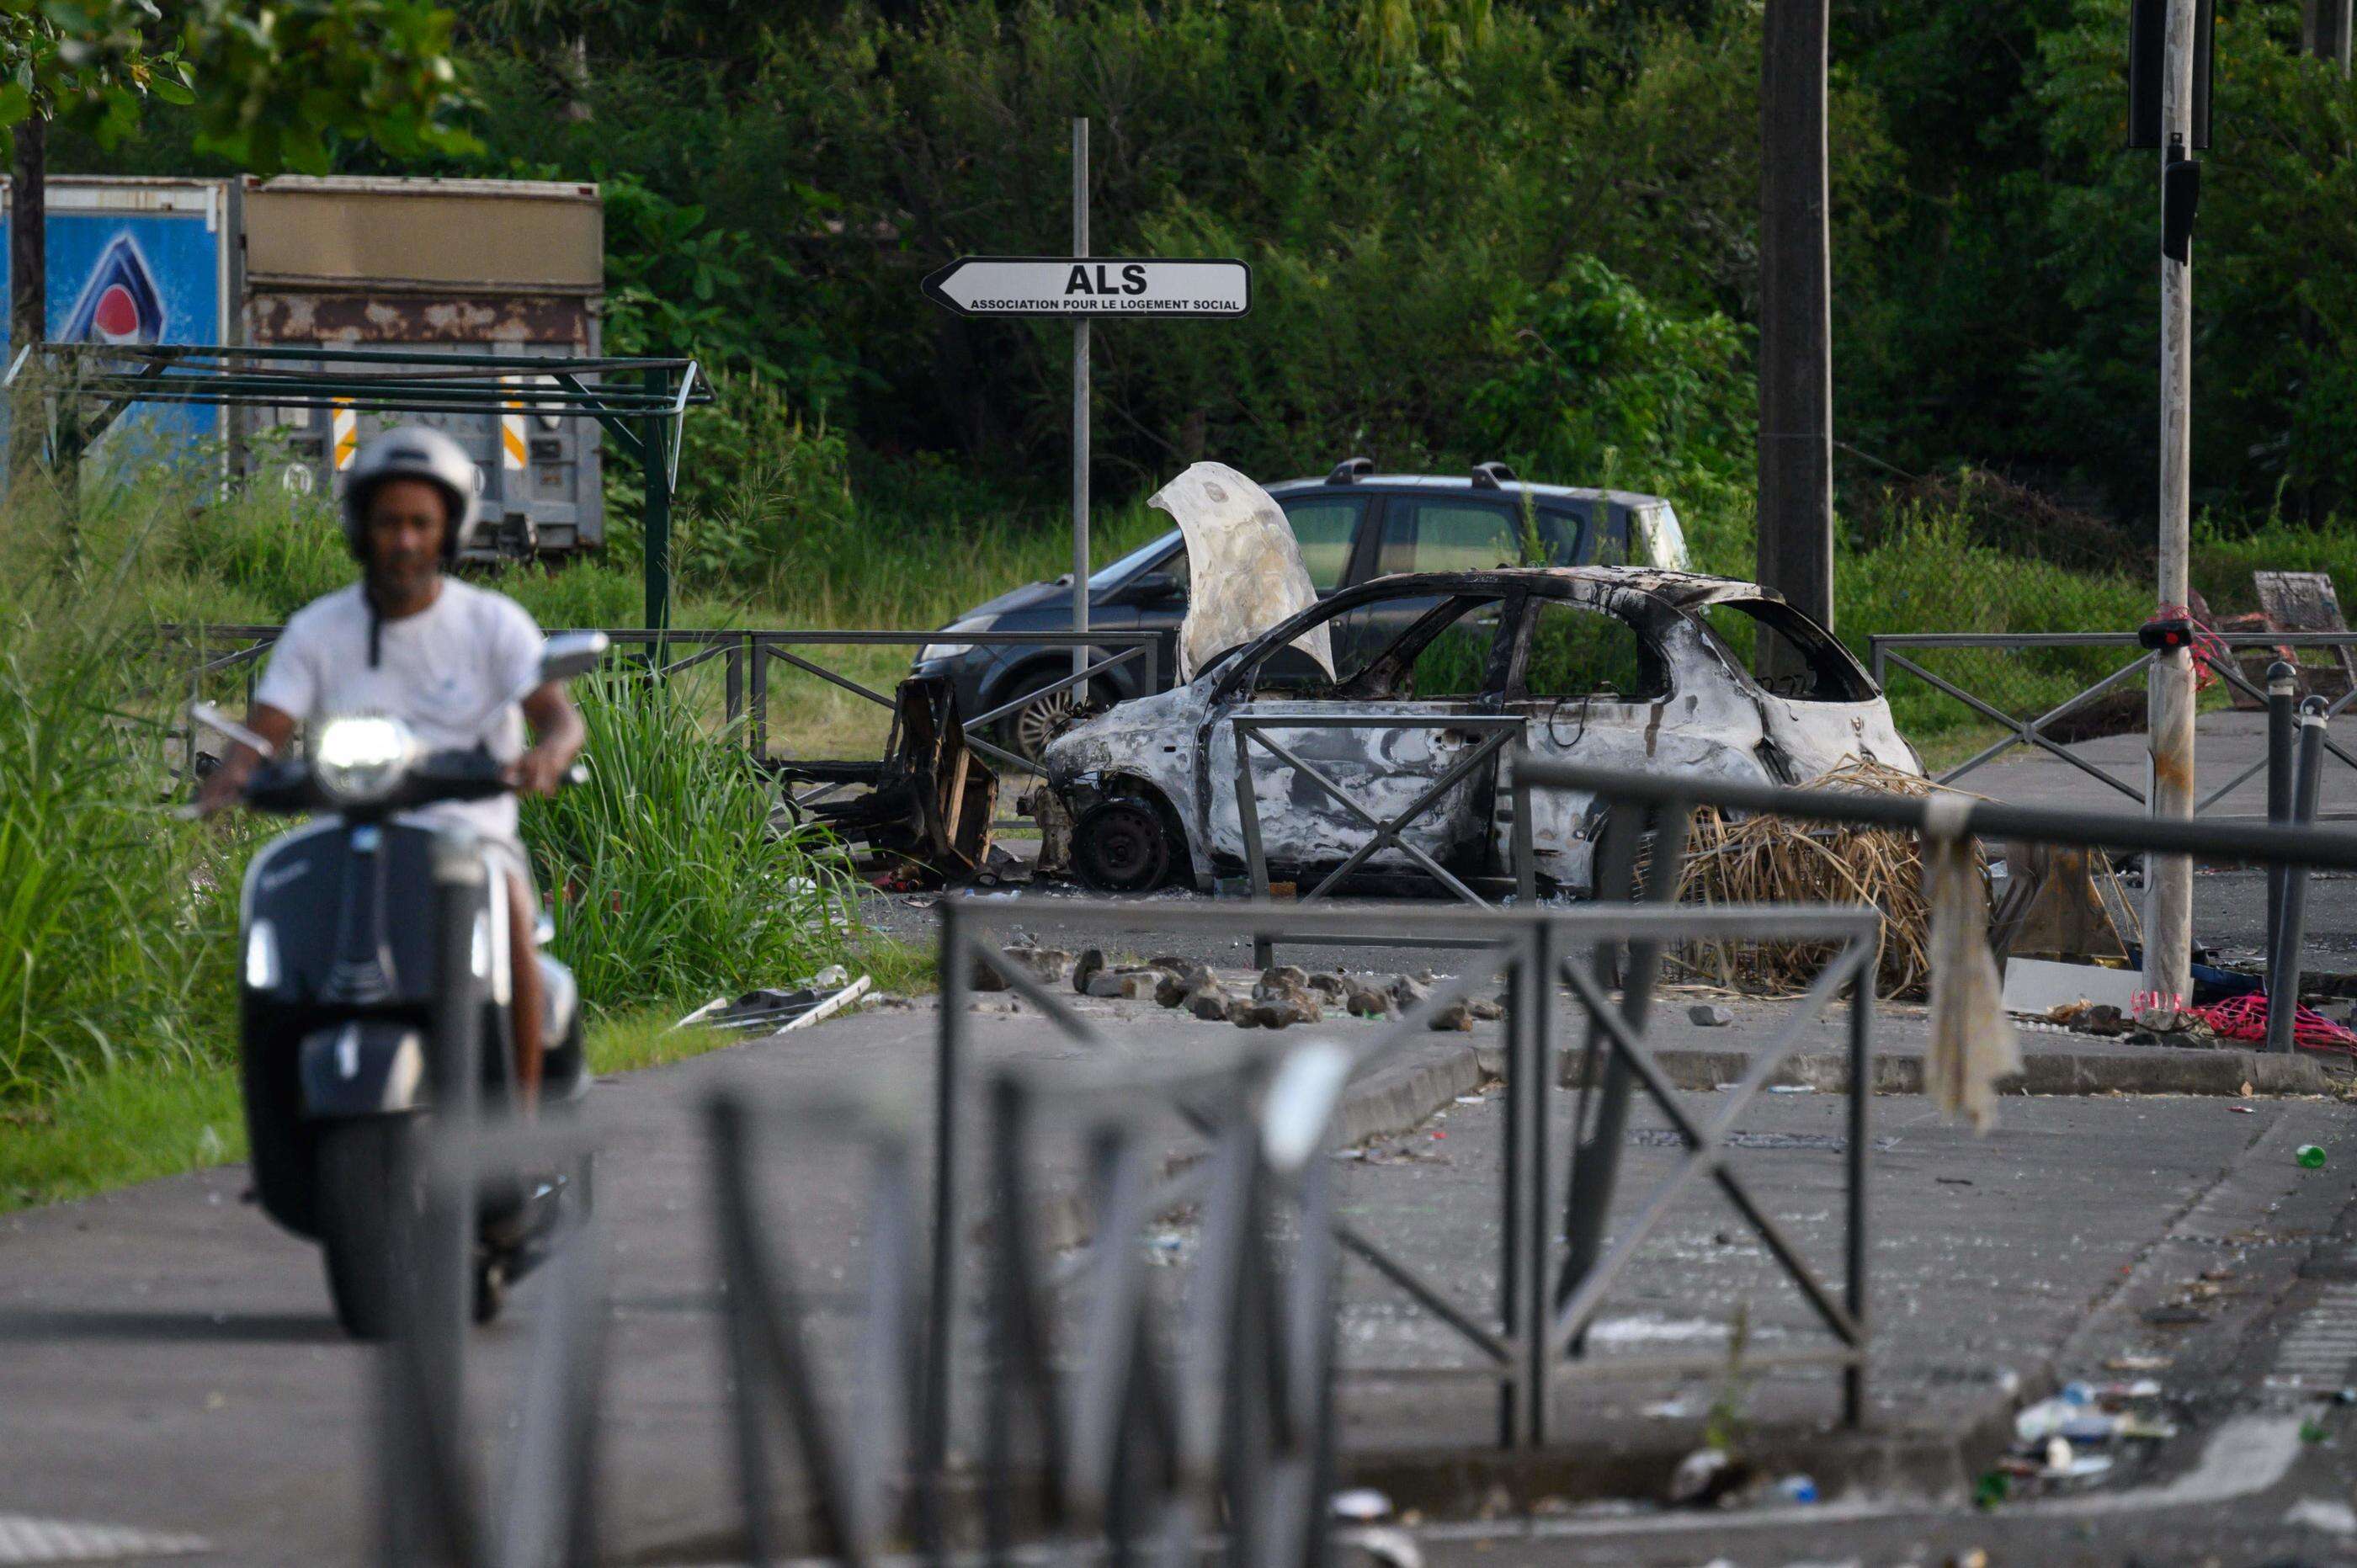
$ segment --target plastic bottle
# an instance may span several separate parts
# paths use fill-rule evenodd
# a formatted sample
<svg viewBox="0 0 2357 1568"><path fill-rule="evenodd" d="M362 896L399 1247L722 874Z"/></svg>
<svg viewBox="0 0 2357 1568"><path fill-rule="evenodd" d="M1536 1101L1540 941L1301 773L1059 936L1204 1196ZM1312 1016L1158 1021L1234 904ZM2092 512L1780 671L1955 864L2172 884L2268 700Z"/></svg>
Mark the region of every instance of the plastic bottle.
<svg viewBox="0 0 2357 1568"><path fill-rule="evenodd" d="M2296 1154L2297 1164L2305 1168L2317 1169L2324 1167L2327 1162L2326 1153L2320 1145L2311 1144L2300 1145Z"/></svg>

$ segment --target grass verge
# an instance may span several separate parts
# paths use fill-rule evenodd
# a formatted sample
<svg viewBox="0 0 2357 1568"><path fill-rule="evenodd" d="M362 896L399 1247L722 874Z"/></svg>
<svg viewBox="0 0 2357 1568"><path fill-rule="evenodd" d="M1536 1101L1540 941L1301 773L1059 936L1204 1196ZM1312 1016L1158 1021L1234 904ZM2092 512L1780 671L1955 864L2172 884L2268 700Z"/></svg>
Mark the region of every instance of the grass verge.
<svg viewBox="0 0 2357 1568"><path fill-rule="evenodd" d="M89 1074L36 1108L0 1113L0 1213L62 1202L156 1178L242 1161L247 1153L236 1067L208 1065L162 1073L142 1067ZM669 1065L742 1042L740 1036L714 1029L673 1029L671 1022L694 1005L644 1004L593 1024L587 1043L591 1069L601 1077ZM931 990L934 972L931 950L888 939L870 938L856 954L852 966L873 976L877 990L905 994Z"/></svg>

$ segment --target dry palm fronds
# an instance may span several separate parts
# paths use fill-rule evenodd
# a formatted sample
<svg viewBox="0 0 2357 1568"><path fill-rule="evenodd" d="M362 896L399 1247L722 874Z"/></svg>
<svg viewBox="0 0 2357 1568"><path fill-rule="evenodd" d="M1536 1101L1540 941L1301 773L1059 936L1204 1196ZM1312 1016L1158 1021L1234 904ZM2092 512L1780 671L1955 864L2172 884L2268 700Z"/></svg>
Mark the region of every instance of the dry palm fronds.
<svg viewBox="0 0 2357 1568"><path fill-rule="evenodd" d="M1921 996L1931 978L1930 918L1917 836L1910 832L1757 816L1732 821L1707 807L1696 812L1679 887L1680 901L1705 904L1869 905L1881 911L1884 925L1877 992L1885 996ZM1689 944L1678 961L1696 976L1717 984L1773 993L1798 992L1811 983L1835 952L1832 943L1710 941ZM1857 790L1919 797L1953 791L1882 765L1850 759L1810 782L1808 788ZM1972 859L1986 891L1987 861L1975 843Z"/></svg>

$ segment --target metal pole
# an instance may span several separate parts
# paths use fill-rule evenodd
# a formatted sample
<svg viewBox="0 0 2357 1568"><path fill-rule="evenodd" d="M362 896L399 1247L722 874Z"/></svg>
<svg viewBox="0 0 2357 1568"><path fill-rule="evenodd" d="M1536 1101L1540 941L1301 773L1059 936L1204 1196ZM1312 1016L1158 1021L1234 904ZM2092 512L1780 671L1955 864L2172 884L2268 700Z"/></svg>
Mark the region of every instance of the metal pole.
<svg viewBox="0 0 2357 1568"><path fill-rule="evenodd" d="M1572 1155L1567 1208L1567 1258L1555 1301L1558 1307L1575 1293L1599 1258L1623 1144L1634 1073L1617 1046L1603 1052L1593 1134ZM1685 854L1692 803L1674 797L1657 803L1651 816L1653 833L1641 903L1659 907L1674 904ZM1631 941L1621 1000L1621 1015L1634 1034L1644 1030L1660 970L1662 943L1649 939ZM1632 819L1628 829L1632 853L1639 824ZM1592 1018L1589 1026L1591 1043L1602 1030Z"/></svg>
<svg viewBox="0 0 2357 1568"><path fill-rule="evenodd" d="M2267 671L2267 821L2274 825L2287 825L2292 819L2295 784L2294 777L2297 674L2292 665L2276 660ZM2268 867L2266 951L2271 962L2276 955L2285 878L2282 866Z"/></svg>
<svg viewBox="0 0 2357 1568"><path fill-rule="evenodd" d="M1073 449L1072 492L1072 627L1075 633L1084 635L1089 631L1089 530L1091 427L1090 362L1090 318L1083 313L1073 324L1072 391ZM1071 130L1073 256L1078 262L1090 254L1088 181L1088 119L1074 118ZM1088 648L1077 643L1073 650L1073 671L1077 674L1088 668ZM1075 700L1086 700L1085 688L1075 688Z"/></svg>
<svg viewBox="0 0 2357 1568"><path fill-rule="evenodd" d="M1849 1026L1850 1086L1846 1157L1848 1214L1846 1233L1845 1306L1859 1331L1856 1359L1844 1373L1844 1424L1855 1429L1864 1423L1867 1388L1866 1345L1869 1339L1868 1311L1869 1253L1867 1168L1874 1085L1872 1062L1873 1011L1879 958L1878 936L1876 950L1867 953L1854 982Z"/></svg>
<svg viewBox="0 0 2357 1568"><path fill-rule="evenodd" d="M644 618L647 628L659 631L668 629L671 584L670 532L672 496L665 416L656 413L641 419L641 435L645 473L643 527ZM649 395L661 398L668 389L668 371L649 368L642 374Z"/></svg>
<svg viewBox="0 0 2357 1568"><path fill-rule="evenodd" d="M1758 568L1760 581L1781 590L1790 603L1829 628L1833 626L1832 379L1827 123L1828 0L1767 0L1762 33L1760 398Z"/></svg>
<svg viewBox="0 0 2357 1568"><path fill-rule="evenodd" d="M2294 1033L2300 985L2309 874L2305 865L2285 868L2285 886L2279 927L2268 975L2268 1036L2266 1047L2269 1052L2290 1053L2295 1047ZM2323 700L2311 697L2302 711L2294 824L2304 828L2314 821L2318 807L2326 720Z"/></svg>
<svg viewBox="0 0 2357 1568"><path fill-rule="evenodd" d="M961 1150L957 1118L963 1072L962 1058L970 980L975 956L964 936L955 899L941 904L941 1022L936 1066L931 1279L925 1366L924 1423L920 1451L921 1482L938 1500L946 1492L952 1358L955 1335L959 1171Z"/></svg>
<svg viewBox="0 0 2357 1568"><path fill-rule="evenodd" d="M2161 261L2160 467L2158 598L2161 615L2179 615L2190 602L2190 431L2191 365L2191 273L2190 246L2182 262L2164 255ZM2194 666L2190 648L2157 654L2148 685L2153 815L2164 819L2190 820L2195 800ZM2192 865L2188 857L2173 856L2148 858L2144 983L2168 1005L2180 1005L2190 992ZM2194 83L2194 34L2199 0L2169 0L2163 89L2164 147L2161 170L2190 156Z"/></svg>

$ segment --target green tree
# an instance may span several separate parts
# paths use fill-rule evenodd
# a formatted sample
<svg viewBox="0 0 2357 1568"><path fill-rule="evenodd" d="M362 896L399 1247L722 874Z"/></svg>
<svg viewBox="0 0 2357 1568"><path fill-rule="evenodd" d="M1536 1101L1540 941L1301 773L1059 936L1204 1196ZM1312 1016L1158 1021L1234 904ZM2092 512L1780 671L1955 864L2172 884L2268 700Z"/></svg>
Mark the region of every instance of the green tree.
<svg viewBox="0 0 2357 1568"><path fill-rule="evenodd" d="M477 146L452 119L462 101L450 52L452 16L425 0L284 0L269 5L196 0L168 20L154 0L0 0L0 129L9 135L13 163L10 318L14 341L23 345L46 337L46 182L48 127L59 122L92 134L102 148L114 145L136 129L149 98L189 108L197 120L198 146L264 173L285 166L326 173L340 142L372 142L401 157L464 151ZM40 424L27 405L14 421L13 466L21 469L35 455ZM36 395L29 377L23 396Z"/></svg>

